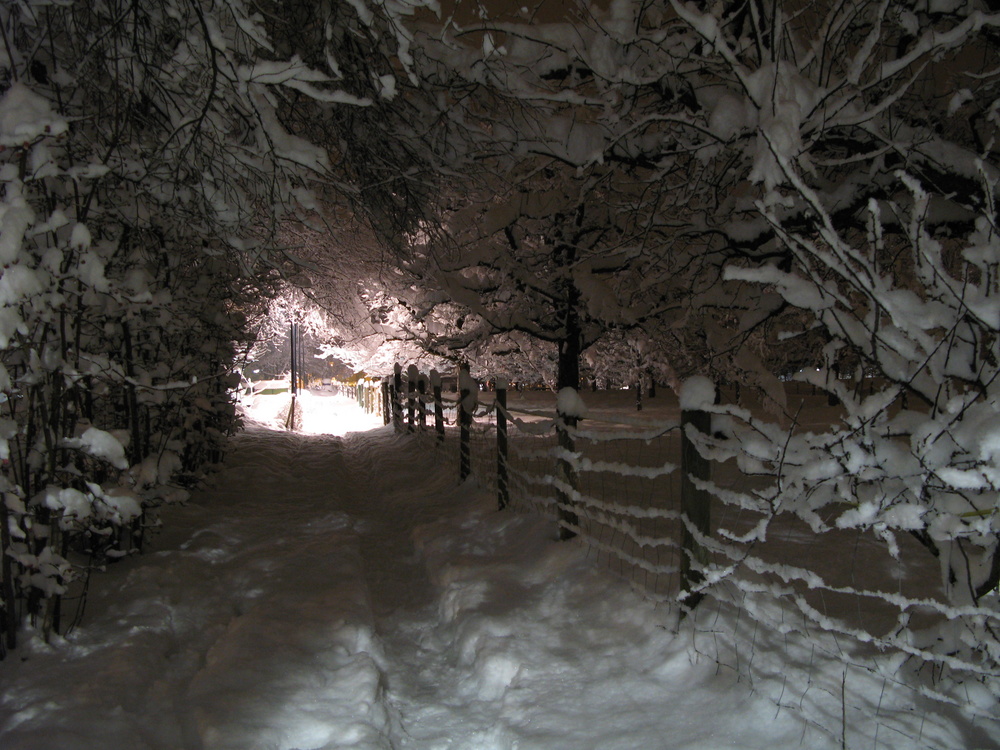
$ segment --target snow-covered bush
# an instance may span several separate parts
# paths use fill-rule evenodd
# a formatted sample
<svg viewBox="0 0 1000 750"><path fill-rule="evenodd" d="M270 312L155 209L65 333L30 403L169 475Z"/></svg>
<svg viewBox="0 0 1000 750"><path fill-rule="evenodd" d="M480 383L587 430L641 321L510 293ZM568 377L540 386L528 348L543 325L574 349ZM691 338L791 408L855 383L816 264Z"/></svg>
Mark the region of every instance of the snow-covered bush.
<svg viewBox="0 0 1000 750"><path fill-rule="evenodd" d="M803 605L808 620L935 662L955 678L976 674L1000 697L1000 504L1000 455L995 449L1000 413L1000 286L1000 256L996 195L1000 172L997 156L1000 16L981 13L965 3L870 3L820 6L719 4L709 13L675 1L672 7L698 38L685 61L698 106L685 113L703 160L726 159L734 191L721 202L705 204L704 227L725 236L733 251L724 276L755 322L791 309L805 326L787 329L774 346L817 330L823 334L814 365L797 376L837 397L841 410L828 429L774 423L737 407L718 407L725 439L705 438L704 451L716 459L735 458L744 473L774 478L756 490L717 496L761 515L761 525L715 546L724 561L709 580L749 570L774 574L784 582L766 591L800 597L803 589L835 589L805 568L767 564L755 551L778 513L794 514L817 535L856 528L882 541L890 557L929 555L939 563L940 581L927 581L925 597L859 591L898 610L895 623L884 631L855 633Z"/></svg>
<svg viewBox="0 0 1000 750"><path fill-rule="evenodd" d="M413 9L354 4L296 4L277 15L267 2L258 8L238 0L181 2L153 0L62 3L28 0L0 7L0 387L3 394L0 452L3 462L0 553L3 559L1 613L10 646L24 601L45 633L59 626L60 596L80 572L138 546L149 507L178 497L222 451L226 435L237 425L232 399L234 359L250 345L247 329L293 258L279 249L277 225L289 213L301 219L318 205L305 180L332 167L328 152L299 134L307 121L331 138L343 124L342 108L363 108L394 99L396 73L406 77L410 67L407 32L393 21ZM309 15L307 27L293 23L294 12Z"/></svg>
<svg viewBox="0 0 1000 750"><path fill-rule="evenodd" d="M221 260L205 256L148 195L122 196L141 182L137 164L126 167L105 156L103 140L126 123L85 120L90 107L67 96L58 115L62 88L85 97L55 62L38 55L30 66L8 67L8 76L29 74L30 84L14 80L0 99L3 272L3 306L0 311L4 404L4 618L10 644L16 624L16 598L24 596L45 631L59 627L59 598L81 571L139 547L148 508L181 494L182 475L196 476L234 424L226 377L233 359L233 342L242 336L226 314L231 294L223 292L239 268L220 269ZM18 24L30 18L3 18L23 41L34 31L51 33L57 20L38 28ZM164 204L179 210L179 200Z"/></svg>

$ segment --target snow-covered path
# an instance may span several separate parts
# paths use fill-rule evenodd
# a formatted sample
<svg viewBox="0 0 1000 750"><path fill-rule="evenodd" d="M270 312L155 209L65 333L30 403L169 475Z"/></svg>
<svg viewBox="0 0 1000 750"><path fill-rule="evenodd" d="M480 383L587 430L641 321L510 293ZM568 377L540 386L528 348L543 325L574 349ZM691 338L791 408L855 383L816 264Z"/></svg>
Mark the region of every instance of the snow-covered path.
<svg viewBox="0 0 1000 750"><path fill-rule="evenodd" d="M502 750L677 748L841 747L840 740L749 688L670 632L666 617L586 559L582 544L553 542L553 528L538 519L496 513L491 499L455 482L453 467L438 466L433 444L378 428L345 436L289 433L257 425L238 437L224 470L188 504L164 512L165 530L144 555L123 561L94 581L83 624L49 646L24 633L25 643L0 668L0 748L7 750L315 750L320 748ZM356 425L356 407L338 398L305 398L307 430Z"/></svg>

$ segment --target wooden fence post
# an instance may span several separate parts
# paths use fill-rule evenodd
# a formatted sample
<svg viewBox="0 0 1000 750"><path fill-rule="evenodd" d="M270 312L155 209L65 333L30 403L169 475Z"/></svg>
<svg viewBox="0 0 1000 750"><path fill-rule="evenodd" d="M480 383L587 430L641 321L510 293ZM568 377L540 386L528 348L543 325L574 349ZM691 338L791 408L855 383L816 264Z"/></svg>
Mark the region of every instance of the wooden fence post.
<svg viewBox="0 0 1000 750"><path fill-rule="evenodd" d="M407 369L407 431L411 433L415 431L415 402L416 382L418 378L418 373L416 365L410 364Z"/></svg>
<svg viewBox="0 0 1000 750"><path fill-rule="evenodd" d="M435 370L431 369L430 378L434 399L435 428L438 442L443 444L445 437L442 395L442 387L440 374Z"/></svg>
<svg viewBox="0 0 1000 750"><path fill-rule="evenodd" d="M402 432L403 426L402 401L402 385L401 366L397 362L394 366L394 372L392 394L392 418L395 432Z"/></svg>
<svg viewBox="0 0 1000 750"><path fill-rule="evenodd" d="M497 476L498 510L504 510L509 504L508 473L508 441L507 418L507 394L508 384L505 378L497 378L495 387L497 436Z"/></svg>
<svg viewBox="0 0 1000 750"><path fill-rule="evenodd" d="M390 384L388 378L384 378L381 384L381 413L384 426L387 426L391 420L390 395Z"/></svg>
<svg viewBox="0 0 1000 750"><path fill-rule="evenodd" d="M460 396L458 412L460 428L460 481L466 480L471 473L471 428L477 396L473 396L473 388L475 384L470 375L468 365L463 363L460 370L459 379Z"/></svg>
<svg viewBox="0 0 1000 750"><path fill-rule="evenodd" d="M418 423L420 432L426 431L427 413L427 408L425 399L427 391L427 379L425 375L419 374L417 380L417 389L418 393L417 408Z"/></svg>
<svg viewBox="0 0 1000 750"><path fill-rule="evenodd" d="M569 456L575 453L575 444L574 431L581 417L585 412L585 408L575 388L564 388L558 393L557 408L557 426L558 444L562 454L558 461L564 483L568 489L561 489L557 491L558 503L559 539L565 541L574 537L579 533L573 529L579 528L579 515L571 508L576 504L573 496L579 485L577 472Z"/></svg>
<svg viewBox="0 0 1000 750"><path fill-rule="evenodd" d="M700 535L708 537L711 531L710 520L710 495L706 490L697 488L694 480L708 481L711 477L710 462L701 455L688 435L689 428L704 434L711 434L711 414L700 410L683 409L681 413L681 495L682 535L680 569L680 587L682 604L691 610L703 599L703 593L693 591L704 579L702 568L709 562L707 550L696 539L692 529Z"/></svg>
<svg viewBox="0 0 1000 750"><path fill-rule="evenodd" d="M563 480L568 487L569 491L560 489L557 494L559 499L558 517L559 523L559 539L564 541L574 537L578 534L572 527L579 528L579 518L577 513L569 508L575 503L571 493L578 488L578 478L576 470L568 459L564 457L560 457L558 462L561 470ZM568 453L575 453L575 442L572 431L578 424L578 418L561 415L557 424L558 444L561 449Z"/></svg>

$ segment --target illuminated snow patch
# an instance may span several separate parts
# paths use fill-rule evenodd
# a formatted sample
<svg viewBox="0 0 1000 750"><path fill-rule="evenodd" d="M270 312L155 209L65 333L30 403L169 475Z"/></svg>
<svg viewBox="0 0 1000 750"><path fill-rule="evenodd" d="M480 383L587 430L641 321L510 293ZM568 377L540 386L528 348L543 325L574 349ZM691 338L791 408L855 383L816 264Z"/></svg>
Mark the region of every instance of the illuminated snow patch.
<svg viewBox="0 0 1000 750"><path fill-rule="evenodd" d="M337 394L304 390L295 397L296 408L300 416L297 422L300 432L308 434L322 434L342 436L352 432L364 432L384 426L381 416L366 413L353 399ZM272 428L283 428L291 399L288 393L255 396L246 406L246 414L253 421Z"/></svg>
<svg viewBox="0 0 1000 750"><path fill-rule="evenodd" d="M384 423L381 417L366 412L354 401L343 396L316 392L303 391L298 398L298 405L302 413L301 431L310 434L327 434L341 436L353 432L362 432L382 427Z"/></svg>

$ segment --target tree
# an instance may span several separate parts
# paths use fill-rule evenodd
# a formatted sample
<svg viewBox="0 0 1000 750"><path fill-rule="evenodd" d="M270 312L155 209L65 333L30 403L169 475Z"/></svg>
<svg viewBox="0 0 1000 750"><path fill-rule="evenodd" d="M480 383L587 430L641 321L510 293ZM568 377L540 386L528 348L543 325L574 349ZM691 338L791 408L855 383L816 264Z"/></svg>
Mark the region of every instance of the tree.
<svg viewBox="0 0 1000 750"><path fill-rule="evenodd" d="M1000 577L997 457L992 448L997 412L997 263L1000 259L995 196L999 173L996 147L998 95L997 29L1000 19L963 4L860 3L843 5L721 4L709 12L673 1L673 12L699 37L688 53L689 79L698 104L688 114L688 138L700 148L726 157L738 177L732 197L704 216L703 230L723 234L730 259L724 275L729 285L758 298L765 314L791 313L806 324L788 335L821 332L816 365L800 377L830 391L843 404L843 418L823 434L789 432L738 409L717 408L751 429L706 442L726 455L739 456L750 472L774 476L775 484L740 497L768 517L778 511L799 514L817 533L836 528L870 529L897 556L899 534L913 535L940 562L947 601L935 607L943 614L939 640L920 655L990 681L999 659L996 592ZM905 622L915 602L903 602L900 632L871 636L914 654ZM850 373L856 389L839 378Z"/></svg>
<svg viewBox="0 0 1000 750"><path fill-rule="evenodd" d="M575 385L574 356L591 343L586 327L609 328L618 321L590 318L577 270L630 244L652 259L614 269L621 279L654 279L641 327L685 369L751 375L779 411L785 398L775 376L795 372L841 401L844 418L823 435L803 433L743 409L705 405L730 417L727 439L706 438L704 445L775 481L759 492L718 495L758 509L766 520L781 511L798 515L818 533L834 528L871 529L897 555L899 534L911 535L941 561L947 600L935 606L944 623L942 641L918 654L981 676L996 671L996 587L1000 581L996 465L997 290L997 18L968 4L733 2L704 7L672 1L667 5L621 2L586 8L585 23L556 27L487 22L455 32L481 47L451 46L437 56L451 72L450 89L464 105L450 122L495 182L450 212L453 245L424 243L411 267L425 283L406 303L418 339L457 349L501 332L518 331L544 339L550 323L561 351L558 383ZM914 654L905 620L916 602L903 602L899 632L868 636ZM718 545L719 555L735 554L734 567L764 564L745 550ZM632 207L633 224L616 224L623 205ZM462 327L440 327L463 307ZM419 324L444 308L433 330ZM808 571L789 574L814 582Z"/></svg>
<svg viewBox="0 0 1000 750"><path fill-rule="evenodd" d="M543 359L541 373L557 388L579 385L581 355L610 331L637 331L679 318L700 254L685 237L683 220L692 194L690 159L645 154L631 139L627 117L614 118L633 109L600 64L589 65L586 51L592 43L608 54L604 69L633 61L627 52L606 43L605 28L486 20L472 27L454 27L421 42L422 61L430 82L448 98L449 170L456 175L438 203L436 223L411 235L410 250L399 265L414 281L397 296L397 318L404 333L437 355L478 359L511 351L510 341L534 340L553 347L555 357Z"/></svg>
<svg viewBox="0 0 1000 750"><path fill-rule="evenodd" d="M317 203L309 185L322 178L325 195L349 195L354 206L382 206L403 189L392 183L389 200L377 185L359 191L354 173L338 172L329 150L299 134L305 112L323 125L326 138L337 132L340 109L373 107L393 98L395 75L409 75L408 39L395 6L329 3L315 17L319 25L292 50L290 28L275 22L278 4L250 8L241 0L218 2L106 2L69 5L30 1L0 8L0 186L0 252L4 268L0 283L0 386L6 398L1 430L5 502L0 504L3 624L12 647L21 597L46 635L60 626L61 595L92 560L115 559L139 544L146 510L177 495L177 484L193 482L206 463L217 459L226 433L235 426L231 389L236 348L248 344L245 326L290 260L276 239L285 215L307 216ZM375 74L377 92L348 90ZM357 31L349 52L338 65L334 53Z"/></svg>

